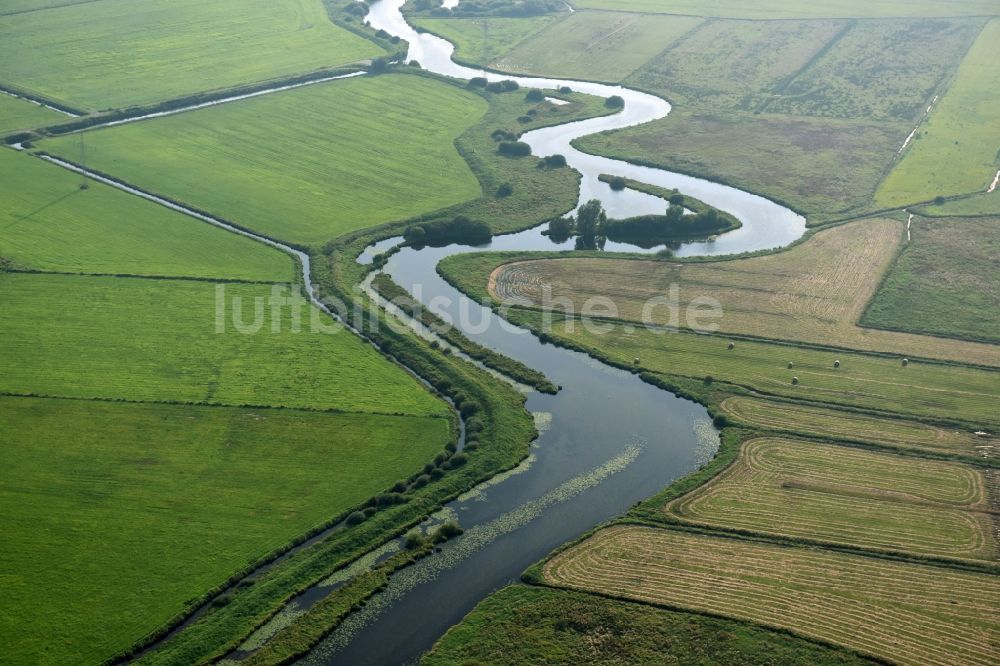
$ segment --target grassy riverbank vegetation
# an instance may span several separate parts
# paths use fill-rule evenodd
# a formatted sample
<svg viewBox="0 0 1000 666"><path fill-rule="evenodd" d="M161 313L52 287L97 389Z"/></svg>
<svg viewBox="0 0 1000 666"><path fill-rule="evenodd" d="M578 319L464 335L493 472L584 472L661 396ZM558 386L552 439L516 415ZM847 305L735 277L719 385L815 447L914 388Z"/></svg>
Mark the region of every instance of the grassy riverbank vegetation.
<svg viewBox="0 0 1000 666"><path fill-rule="evenodd" d="M412 221L450 219L458 215L487 222L494 234L518 231L537 225L543 220L561 215L573 209L578 203L580 176L575 170L567 168L541 168L542 161L535 156L508 156L499 153L499 144L514 140L527 131L613 113L601 98L569 92L553 93L554 97L570 103L559 105L545 101L530 101L525 93L517 91L490 95L490 107L477 124L468 128L456 141L456 147L480 182L482 195L472 201L420 217Z"/></svg>
<svg viewBox="0 0 1000 666"><path fill-rule="evenodd" d="M818 644L789 635L730 620L667 610L640 603L624 603L595 595L566 590L515 585L501 590L480 603L461 623L450 630L420 662L425 666L450 666L456 664L484 663L514 666L529 663L753 663L766 662L800 666L827 666L870 663L867 659L845 650Z"/></svg>
<svg viewBox="0 0 1000 666"><path fill-rule="evenodd" d="M475 178L452 144L457 135L481 118L488 105L479 96L425 77L392 74L331 82L163 118L88 132L85 136L88 165L146 189L178 200L269 236L300 244L321 244L343 233L427 212L477 197L480 190ZM43 149L74 160L80 153L78 135L42 141Z"/></svg>
<svg viewBox="0 0 1000 666"><path fill-rule="evenodd" d="M911 240L905 245L861 320L864 325L888 329L1000 343L1000 263L996 259L1000 254L1000 218L950 219L914 218L911 230Z"/></svg>
<svg viewBox="0 0 1000 666"><path fill-rule="evenodd" d="M102 662L163 625L201 596L246 566L383 491L433 459L453 437L448 419L282 410L0 397L0 435L7 447L0 485L1 522L6 546L0 559L9 576L1 604L0 630L7 659L22 663Z"/></svg>
<svg viewBox="0 0 1000 666"><path fill-rule="evenodd" d="M413 18L412 25L444 38L456 45L455 56L457 60L474 65L486 66L503 71L513 69L505 65L504 56L521 42L527 39L556 20L554 16L544 15L531 17L443 18Z"/></svg>
<svg viewBox="0 0 1000 666"><path fill-rule="evenodd" d="M272 248L88 179L86 190L81 189L83 177L23 153L3 149L0 153L0 169L6 175L0 182L0 254L16 269L55 272L141 275L290 283L297 280L298 268L289 256Z"/></svg>
<svg viewBox="0 0 1000 666"><path fill-rule="evenodd" d="M634 367L634 359L640 359L639 366L654 373L726 382L750 388L765 394L941 419L960 419L976 425L1000 424L993 406L1000 397L999 371L938 364L910 362L905 368L900 359L840 351L825 350L749 339L732 341L724 336L658 332L641 327L629 332L622 326L609 325L610 331L591 332L578 321L562 319L557 313L551 327L551 339L605 358L622 367ZM533 311L516 309L509 313L513 321L540 331L543 325L543 314ZM839 359L841 367L833 367Z"/></svg>
<svg viewBox="0 0 1000 666"><path fill-rule="evenodd" d="M98 110L146 104L174 97L289 76L381 56L384 52L377 45L331 23L321 0L224 0L207 3L196 0L179 0L168 3L151 3L140 0L111 0L99 2L85 2L37 11L0 14L0 60L6 64L0 82L66 104Z"/></svg>

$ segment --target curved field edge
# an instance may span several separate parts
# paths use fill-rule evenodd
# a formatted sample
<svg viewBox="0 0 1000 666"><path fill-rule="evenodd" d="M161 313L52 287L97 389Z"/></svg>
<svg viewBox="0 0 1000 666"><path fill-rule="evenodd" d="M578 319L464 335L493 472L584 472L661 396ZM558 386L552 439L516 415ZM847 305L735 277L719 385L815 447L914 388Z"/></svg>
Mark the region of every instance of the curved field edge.
<svg viewBox="0 0 1000 666"><path fill-rule="evenodd" d="M543 567L543 577L550 584L618 596L674 608L689 609L773 626L801 635L835 643L902 664L923 664L928 658L944 664L990 664L993 658L990 636L997 635L996 599L1000 597L1000 577L830 552L638 526L618 526L603 530L584 542L557 555Z"/></svg>
<svg viewBox="0 0 1000 666"><path fill-rule="evenodd" d="M516 324L530 329L544 341L586 353L610 365L637 372L644 371L654 376L681 376L689 379L722 382L731 385L730 390L754 391L762 395L809 402L832 403L843 409L899 414L911 418L941 422L958 422L975 430L997 421L983 394L969 392L968 381L995 394L994 370L925 359L909 364L909 369L920 367L919 376L908 379L926 384L919 392L909 384L885 383L885 373L899 373L900 357L732 335L653 331L617 319L589 318L603 334L593 336L577 317L565 317L562 309L552 313L497 303L489 294L484 276L490 274L497 266L528 258L539 258L538 253L506 253L465 255L446 259L438 265L438 274L468 296L494 303L500 313ZM815 386L791 383L792 377L806 371ZM836 359L841 359L848 372L833 368ZM559 258L562 253L543 253L541 258ZM871 386L890 391L884 395L870 391ZM563 328L573 326L573 335L564 334ZM956 402L959 395L967 396L965 402ZM793 358L795 369L785 368ZM727 351L726 339L734 344ZM632 333L624 333L631 324Z"/></svg>
<svg viewBox="0 0 1000 666"><path fill-rule="evenodd" d="M164 643L157 642L170 629L181 624L190 613L185 612L123 653L122 657L142 651L145 645L156 644L156 652L142 652L141 661L158 663L197 662L223 655L238 644L239 640L271 617L291 595L304 589L333 570L341 568L388 538L397 536L441 504L497 472L516 465L527 453L527 444L535 435L531 420L523 408L523 397L494 382L467 364L456 364L451 368L428 363L434 352L425 347L395 340L385 341L384 350L392 348L394 358L403 359L446 391L469 398L482 398L484 427L479 436L486 453L482 452L460 470L472 480L455 479L456 471L447 472L446 483L434 481L426 487L429 500L410 503L410 510L396 508L380 512L360 526L293 554L287 561L247 585L241 575L253 572L253 566L235 577L225 586L206 592L192 607L214 598L223 599L224 603L213 603L209 611ZM603 113L595 104L577 104L566 121L573 120L581 111ZM344 241L358 248L375 238L364 240L357 234L349 234ZM353 254L348 262L332 262L331 273L340 274L344 264L354 268ZM327 253L342 257L342 242L328 243ZM313 256L314 265L324 267L328 258L317 254ZM385 225L383 233L399 226ZM560 117L546 122L560 122Z"/></svg>
<svg viewBox="0 0 1000 666"><path fill-rule="evenodd" d="M413 491L413 499L406 504L381 511L354 528L339 531L262 574L252 586L234 588L225 605L217 607L140 659L140 663L200 663L224 656L277 613L294 596L392 538L398 537L445 503L497 473L516 466L528 453L528 445L537 435L530 415L524 410L524 397L464 361L434 353L428 343L410 332L386 325L384 314L367 307L363 298L350 291L350 282L338 282L337 260L317 253L313 258L317 281L325 294L339 297L348 303L361 302L365 316L362 332L378 344L382 352L406 366L449 397L476 401L480 445L464 464ZM331 255L338 255L331 246Z"/></svg>
<svg viewBox="0 0 1000 666"><path fill-rule="evenodd" d="M857 411L838 410L831 407L747 396L733 396L724 399L719 405L719 410L727 419L767 431L786 432L882 447L886 450L897 450L950 459L971 459L984 464L994 461L988 448L994 438L939 424L895 418L887 415L878 416Z"/></svg>
<svg viewBox="0 0 1000 666"><path fill-rule="evenodd" d="M711 318L709 331L801 344L932 359L971 365L1000 366L1000 347L987 343L955 340L862 327L859 322L891 269L905 237L903 225L894 220L879 219L847 223L817 231L795 247L752 257L714 262L678 262L661 259L565 258L506 262L492 271L487 285L493 299L535 308L544 303L544 289L548 287L553 299L569 298L580 313L586 300L597 295L612 298L602 316L636 323L697 329L697 324L672 316L679 308L690 314L705 302L718 303L720 310ZM649 307L668 295L676 308ZM990 282L984 275L979 291L986 294ZM981 265L988 270L989 262L984 258Z"/></svg>
<svg viewBox="0 0 1000 666"><path fill-rule="evenodd" d="M796 541L819 543L919 558L996 561L997 549L990 506L998 499L989 497L987 473L959 463L935 461L787 437L765 436L743 441L738 458L713 480L662 507L671 520L735 533L774 536Z"/></svg>
<svg viewBox="0 0 1000 666"><path fill-rule="evenodd" d="M783 633L740 622L690 613L673 611L565 589L514 585L502 589L483 601L440 639L420 662L426 666L446 666L452 664L485 663L513 666L528 663L586 663L590 662L659 663L665 662L734 663L763 660L792 665L864 664L870 661L842 648L820 644Z"/></svg>

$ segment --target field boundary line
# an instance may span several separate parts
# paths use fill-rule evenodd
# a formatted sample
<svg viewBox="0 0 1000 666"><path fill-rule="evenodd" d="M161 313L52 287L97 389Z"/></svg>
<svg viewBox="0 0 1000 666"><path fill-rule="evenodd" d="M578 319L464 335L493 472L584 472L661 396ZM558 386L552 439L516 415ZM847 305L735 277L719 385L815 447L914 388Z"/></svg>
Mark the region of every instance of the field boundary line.
<svg viewBox="0 0 1000 666"><path fill-rule="evenodd" d="M388 417L395 418L419 418L451 420L451 415L437 414L410 414L399 412L388 412L345 410L338 408L298 407L282 405L266 405L161 399L163 400L145 400L99 396L73 396L39 393L28 393L0 390L0 397L48 400L67 400L83 402L96 402L129 405L165 405L170 406L239 409L296 411L320 414L328 414Z"/></svg>
<svg viewBox="0 0 1000 666"><path fill-rule="evenodd" d="M916 356L906 356L897 353L866 350L844 347L762 337L744 334L717 332L697 332L685 327L676 328L642 323L634 320L594 315L589 316L577 315L568 316L564 313L559 313L559 319L564 321L570 319L582 322L584 318L592 321L622 325L630 325L673 334L692 335L748 341L820 351L848 353L892 360L904 358L922 363L995 372L1000 372L1000 366L993 366ZM540 308L528 307L516 304L511 310L522 310L530 312L545 312ZM579 259L567 257L566 260ZM941 338L947 340L954 338ZM986 344L996 345L991 342ZM640 259L626 258L634 260Z"/></svg>
<svg viewBox="0 0 1000 666"><path fill-rule="evenodd" d="M174 276L150 274L152 275L120 273L98 273L63 271L50 271L39 269L14 267L0 273L28 275L49 275L71 277L84 277L130 279L134 279L158 281L172 281L203 282L217 284L237 284L260 285L285 284L297 284L297 282L291 282L284 283L279 281L257 280L251 280L236 278L218 278L195 276Z"/></svg>
<svg viewBox="0 0 1000 666"><path fill-rule="evenodd" d="M777 437L755 433L741 440L734 457L725 467L697 487L664 503L659 510L666 516L668 524L680 524L741 536L745 535L759 538L765 541L775 540L785 543L817 546L826 550L834 550L865 555L885 556L910 562L940 565L951 568L970 569L1000 575L1000 562L990 559L928 554L885 547L871 546L845 541L841 542L809 536L801 536L785 533L780 526L771 531L745 527L734 527L697 517L686 517L677 512L677 506L691 499L698 494L711 492L712 487L725 482L725 475L735 470L742 463L747 463L747 447L756 443L781 440L863 450L842 442L801 439L784 435ZM924 499L917 502L901 502L905 505L939 509L951 509L958 513L968 513L996 518L1000 512L991 508L976 508L972 506L955 506L942 502ZM964 465L963 461L937 461L937 462ZM897 499L884 498L880 501L900 503ZM997 542L986 533L987 542L992 541L995 549ZM893 456L897 453L878 451L879 454ZM983 487L983 494L988 503L988 491Z"/></svg>
<svg viewBox="0 0 1000 666"><path fill-rule="evenodd" d="M772 102L797 79L804 74L830 52L836 44L840 41L858 25L859 19L840 19L846 21L845 25L834 35L805 63L799 69L780 81L772 93L757 106L754 113L764 113Z"/></svg>

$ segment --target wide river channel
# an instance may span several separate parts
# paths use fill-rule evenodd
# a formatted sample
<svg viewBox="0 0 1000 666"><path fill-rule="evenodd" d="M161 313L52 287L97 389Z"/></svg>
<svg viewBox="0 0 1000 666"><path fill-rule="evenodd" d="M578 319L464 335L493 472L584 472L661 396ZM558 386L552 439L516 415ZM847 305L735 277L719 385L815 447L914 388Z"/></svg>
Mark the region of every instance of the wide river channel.
<svg viewBox="0 0 1000 666"><path fill-rule="evenodd" d="M542 344L536 337L505 322L488 309L469 301L437 275L435 267L442 258L459 253L488 250L556 248L538 229L497 237L486 247L405 248L393 255L383 270L423 302L456 323L468 337L540 371L563 389L556 396L528 393L527 408L535 414L542 433L524 464L451 503L440 516L457 518L467 532L446 544L441 552L395 574L388 588L345 622L302 662L309 664L400 664L414 661L448 629L493 591L517 579L523 570L561 544L618 515L708 460L718 447L718 437L703 407L649 386L630 373L611 368L578 353ZM371 5L368 23L410 42L409 59L434 72L461 79L483 76L491 80L513 79L523 87L555 90L563 86L600 97L621 96L626 104L619 114L528 132L522 137L537 155L564 154L571 166L583 174L580 202L599 197L613 218L663 211L664 201L634 191L614 192L597 178L605 172L680 191L735 215L744 226L711 242L688 243L675 251L678 256L717 255L784 246L802 236L806 221L795 213L761 197L699 179L582 153L571 146L572 140L593 133L636 125L667 116L671 107L664 99L622 87L588 82L502 75L461 66L452 61L453 45L432 35L416 33L399 12L404 0L380 0ZM361 261L401 242L392 238L368 249ZM610 244L605 248L639 251L636 247Z"/></svg>

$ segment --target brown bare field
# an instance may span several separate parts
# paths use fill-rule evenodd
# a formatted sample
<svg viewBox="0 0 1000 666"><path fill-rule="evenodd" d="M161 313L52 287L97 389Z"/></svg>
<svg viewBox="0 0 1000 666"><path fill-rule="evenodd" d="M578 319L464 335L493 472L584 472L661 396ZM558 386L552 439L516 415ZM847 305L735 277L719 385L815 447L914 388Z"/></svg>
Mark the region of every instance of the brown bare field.
<svg viewBox="0 0 1000 666"><path fill-rule="evenodd" d="M885 445L981 458L995 458L998 442L995 437L979 436L969 431L940 427L914 421L878 417L832 409L737 396L722 401L720 408L725 414L741 422L768 429L783 430L824 437L845 438Z"/></svg>
<svg viewBox="0 0 1000 666"><path fill-rule="evenodd" d="M1000 577L937 567L799 547L790 547L637 526L616 526L602 531L551 559L542 569L546 581L554 585L751 621L837 644L905 665L992 666L1000 659Z"/></svg>
<svg viewBox="0 0 1000 666"><path fill-rule="evenodd" d="M992 366L1000 366L1000 346L898 332L863 328L856 325L893 259L902 240L903 224L894 220L878 219L855 222L823 231L785 252L738 260L697 263L592 258L524 261L499 267L491 277L492 295L498 298L521 297L540 304L545 286L551 289L551 297L572 299L579 313L587 299L598 295L612 299L616 311L612 317L672 326L667 306L648 307L649 299L668 297L672 285L677 285L681 313L696 299L713 298L723 307L723 317L717 321L721 332Z"/></svg>
<svg viewBox="0 0 1000 666"><path fill-rule="evenodd" d="M689 523L929 556L996 560L997 544L991 535L994 515L990 509L985 480L981 472L960 463L935 461L791 439L761 438L744 442L737 460L712 481L664 506L666 514Z"/></svg>

